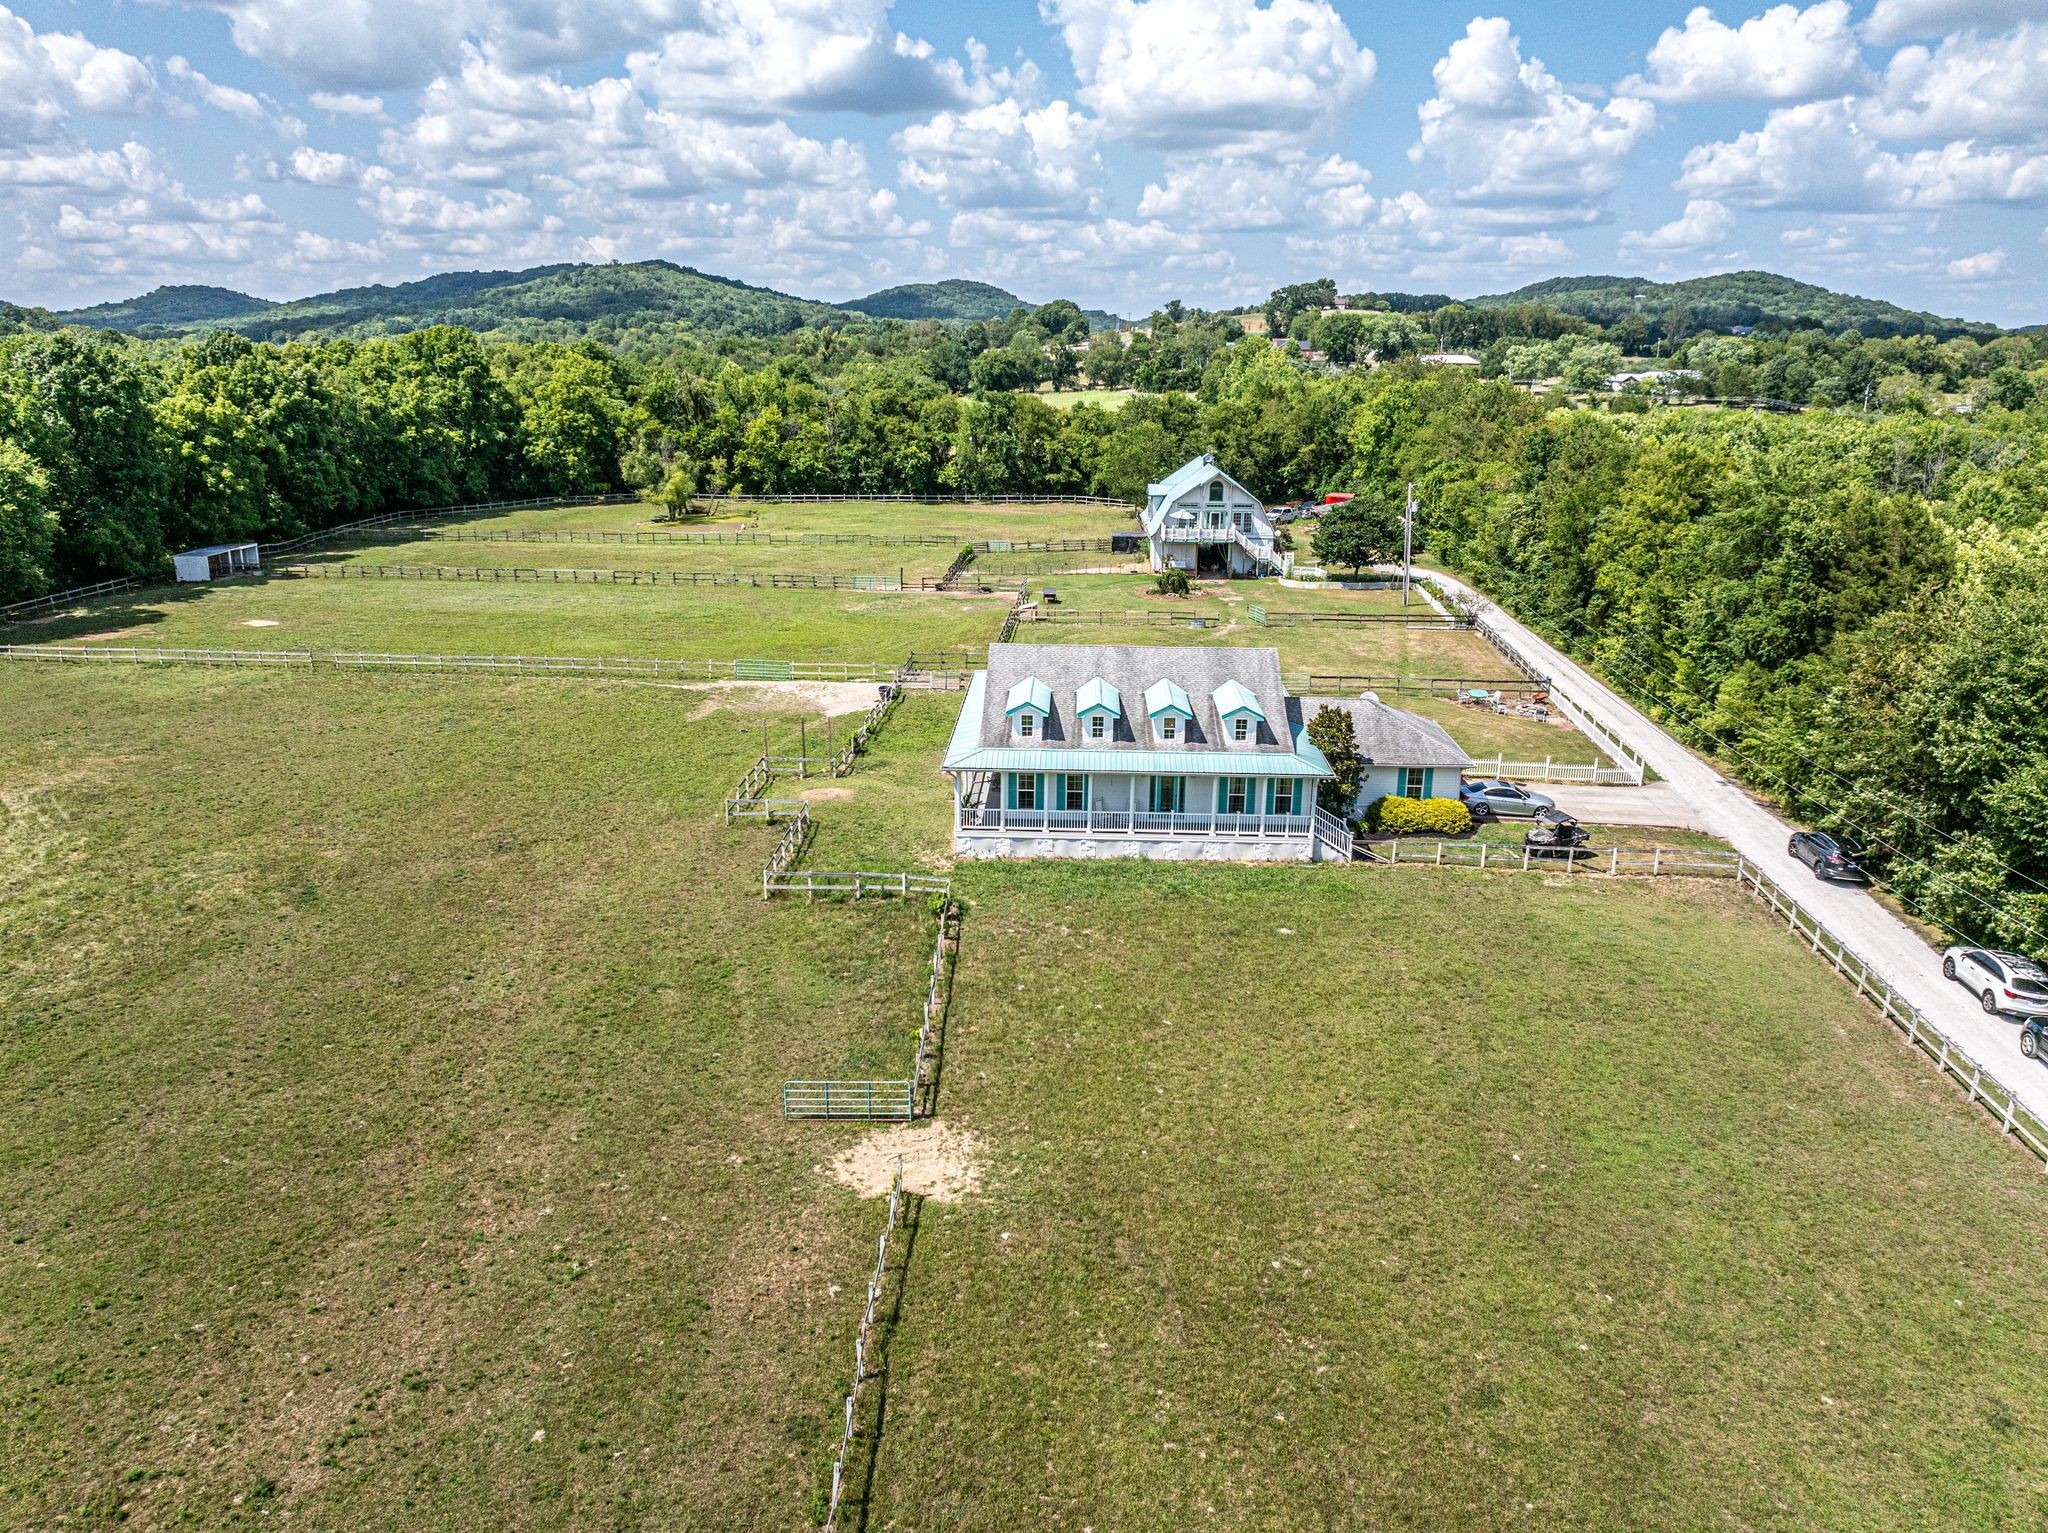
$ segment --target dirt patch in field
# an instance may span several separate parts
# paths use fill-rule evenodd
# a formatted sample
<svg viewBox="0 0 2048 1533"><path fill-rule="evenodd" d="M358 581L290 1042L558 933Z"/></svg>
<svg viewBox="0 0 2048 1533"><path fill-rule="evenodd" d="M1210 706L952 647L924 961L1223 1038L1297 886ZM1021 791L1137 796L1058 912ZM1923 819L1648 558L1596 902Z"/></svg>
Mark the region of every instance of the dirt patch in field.
<svg viewBox="0 0 2048 1533"><path fill-rule="evenodd" d="M844 800L853 798L853 793L851 789L833 786L798 789L796 796L809 801Z"/></svg>
<svg viewBox="0 0 2048 1533"><path fill-rule="evenodd" d="M679 690L707 692L717 694L744 691L760 694L759 701L783 705L795 701L828 718L864 712L878 700L879 688L873 683L718 681L680 684ZM714 695L689 716L693 720L707 716L718 708L719 700Z"/></svg>
<svg viewBox="0 0 2048 1533"><path fill-rule="evenodd" d="M906 1191L940 1202L957 1202L980 1189L982 1143L970 1132L953 1130L938 1120L902 1125L869 1135L837 1156L827 1168L833 1179L864 1197L885 1197L890 1189L900 1155Z"/></svg>
<svg viewBox="0 0 2048 1533"><path fill-rule="evenodd" d="M254 628L270 628L279 626L278 620L264 619L243 620L242 626Z"/></svg>

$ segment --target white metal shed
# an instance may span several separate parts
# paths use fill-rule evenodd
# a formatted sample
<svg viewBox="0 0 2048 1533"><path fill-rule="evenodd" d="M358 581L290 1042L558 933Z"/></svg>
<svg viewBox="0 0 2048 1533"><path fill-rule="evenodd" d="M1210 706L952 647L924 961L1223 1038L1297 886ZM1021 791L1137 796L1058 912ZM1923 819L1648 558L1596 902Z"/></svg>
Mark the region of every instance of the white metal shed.
<svg viewBox="0 0 2048 1533"><path fill-rule="evenodd" d="M173 556L177 582L205 582L260 570L259 544L253 542L207 546L178 553Z"/></svg>

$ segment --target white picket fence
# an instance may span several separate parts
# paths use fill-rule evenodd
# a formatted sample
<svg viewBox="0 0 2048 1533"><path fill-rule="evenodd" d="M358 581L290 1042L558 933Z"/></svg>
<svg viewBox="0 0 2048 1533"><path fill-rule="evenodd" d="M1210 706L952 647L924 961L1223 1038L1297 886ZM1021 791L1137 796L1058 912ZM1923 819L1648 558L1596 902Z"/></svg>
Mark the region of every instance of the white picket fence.
<svg viewBox="0 0 2048 1533"><path fill-rule="evenodd" d="M1641 779L1632 767L1597 763L1584 764L1561 762L1548 757L1541 761L1508 759L1498 753L1494 761L1475 760L1467 775L1522 781L1641 786Z"/></svg>

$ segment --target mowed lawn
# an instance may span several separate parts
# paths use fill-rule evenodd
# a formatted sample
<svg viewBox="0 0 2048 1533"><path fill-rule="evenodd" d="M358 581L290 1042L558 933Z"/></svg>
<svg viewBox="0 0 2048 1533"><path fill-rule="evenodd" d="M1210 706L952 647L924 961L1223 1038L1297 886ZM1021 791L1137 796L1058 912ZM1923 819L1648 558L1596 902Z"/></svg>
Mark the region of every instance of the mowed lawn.
<svg viewBox="0 0 2048 1533"><path fill-rule="evenodd" d="M0 1526L226 1526L289 1515L319 1528L813 1527L879 1214L818 1172L848 1131L782 1121L777 1091L788 1077L902 1075L917 1017L931 916L917 904L762 902L757 877L774 831L721 825L718 805L771 719L778 737L791 718L764 695L545 680L6 669L0 679L0 1079ZM887 800L860 808L880 845L904 839Z"/></svg>
<svg viewBox="0 0 2048 1533"><path fill-rule="evenodd" d="M1107 538L1114 532L1138 530L1136 507L1024 502L1015 503L807 502L720 503L707 526L741 526L758 531L943 535L963 541ZM686 528L697 524L693 519L677 525Z"/></svg>
<svg viewBox="0 0 2048 1533"><path fill-rule="evenodd" d="M897 662L909 651L980 646L994 637L1006 609L1000 599L967 595L769 589L304 577L230 582L211 587L159 588L102 601L56 617L0 627L0 643L89 641L131 645L716 659L762 657L800 660Z"/></svg>
<svg viewBox="0 0 2048 1533"><path fill-rule="evenodd" d="M1822 966L1725 884L1339 869L974 864L960 875L970 903L949 1040L941 1116L982 1140L983 1196L923 1208L906 1299L889 1351L887 1409L869 1526L898 1528L2033 1529L2048 1513L2048 1178Z"/></svg>

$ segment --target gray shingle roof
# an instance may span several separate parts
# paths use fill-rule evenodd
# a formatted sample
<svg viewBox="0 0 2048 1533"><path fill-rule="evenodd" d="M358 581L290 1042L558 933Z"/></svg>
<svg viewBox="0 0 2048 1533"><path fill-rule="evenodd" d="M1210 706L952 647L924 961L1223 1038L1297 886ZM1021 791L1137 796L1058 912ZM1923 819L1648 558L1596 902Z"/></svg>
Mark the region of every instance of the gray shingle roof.
<svg viewBox="0 0 2048 1533"><path fill-rule="evenodd" d="M1151 720L1130 704L1161 678L1177 683L1188 695L1194 718L1183 740L1166 743L1165 748L1228 749L1240 752L1291 752L1288 702L1275 650L1221 646L1000 644L991 646L978 740L983 747L1015 745L1002 701L1019 681L1034 676L1051 688L1052 710L1041 739L1041 748L1077 747L1104 748L1105 742L1083 741L1076 723L1076 693L1091 679L1100 675L1128 701L1107 748L1137 751L1161 747ZM1215 690L1234 679L1256 698L1264 715L1254 745L1229 743L1212 699Z"/></svg>
<svg viewBox="0 0 2048 1533"><path fill-rule="evenodd" d="M1473 763L1439 723L1376 700L1361 698L1305 697L1298 700L1303 716L1311 722L1322 707L1334 707L1350 715L1361 754L1368 765L1469 768Z"/></svg>

